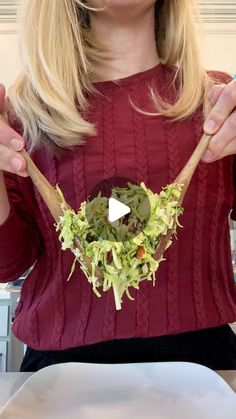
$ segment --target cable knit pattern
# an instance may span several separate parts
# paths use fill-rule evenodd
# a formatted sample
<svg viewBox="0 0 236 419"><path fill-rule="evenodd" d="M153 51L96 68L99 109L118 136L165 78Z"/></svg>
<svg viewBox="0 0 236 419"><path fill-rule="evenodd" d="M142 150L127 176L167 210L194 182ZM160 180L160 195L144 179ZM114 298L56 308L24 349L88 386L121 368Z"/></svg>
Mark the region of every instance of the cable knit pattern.
<svg viewBox="0 0 236 419"><path fill-rule="evenodd" d="M36 347L40 345L39 325L37 310L37 307L31 310L31 315L28 319L28 326L29 332L31 336L32 342L32 346L36 346Z"/></svg>
<svg viewBox="0 0 236 419"><path fill-rule="evenodd" d="M233 271L231 253L230 239L229 224L228 219L225 220L222 227L222 233L220 237L220 256L221 262L220 266L222 271L221 280L224 287L227 298L228 304L232 312L232 318L233 320L236 312L236 302L234 298L234 292L233 288L235 288L233 281ZM235 167L235 156L231 156L230 161L224 161L228 171L229 175L229 180L232 175L235 180L235 172L234 174ZM230 199L235 205L235 194L234 183L229 181L224 189L225 195L229 193ZM224 250L227 249L227 252Z"/></svg>
<svg viewBox="0 0 236 419"><path fill-rule="evenodd" d="M108 179L116 176L116 158L115 153L114 122L114 114L113 93L113 89L111 88L107 90L107 91L102 103L103 107L102 118L103 127L102 131L103 145L103 161L104 179ZM109 291L106 297L106 304L104 320L103 329L103 334L104 338L109 339L113 339L115 335L116 312L113 292Z"/></svg>
<svg viewBox="0 0 236 419"><path fill-rule="evenodd" d="M193 243L193 287L194 305L196 316L196 320L197 328L202 328L206 327L207 323L207 317L206 308L204 302L203 292L202 275L202 268L201 264L202 256L202 250L204 217L205 204L207 193L207 167L205 163L200 162L197 169L198 184L197 193L197 202L195 220L195 225ZM196 145L199 140L199 128L202 124L202 119L201 114L199 111L195 116L193 120L196 143Z"/></svg>
<svg viewBox="0 0 236 419"><path fill-rule="evenodd" d="M42 226L44 233L47 252L52 256L46 261L48 262L45 270L46 274L44 278L41 278L40 291L40 295L44 294L50 280L54 275L54 269L60 272L55 276L53 286L53 297L52 301L54 305L54 322L53 333L51 333L51 341L55 346L55 348L60 347L60 339L62 334L64 322L64 308L63 285L63 278L61 274L61 253L59 253L59 259L56 250L58 242L51 227L53 220L45 204L35 187L35 193L40 207L43 224ZM32 308L32 314L29 318L29 325L32 335L35 336L34 345L38 346L39 334L38 315L37 308L40 303L40 298L37 305L33 310ZM50 168L48 178L49 181L54 187L57 183L58 176L57 173L57 169L55 159L49 154L47 155L48 163L48 167ZM31 284L30 289L33 297L36 291L37 284L30 278L29 284Z"/></svg>
<svg viewBox="0 0 236 419"><path fill-rule="evenodd" d="M179 328L179 318L178 295L178 245L177 241L173 238L173 242L168 252L168 279L167 288L168 322L168 329L169 333L175 333ZM168 155L169 179L169 183L173 182L179 173L180 171L179 153L178 146L178 142L175 123L171 124L167 122L165 132L167 145Z"/></svg>
<svg viewBox="0 0 236 419"><path fill-rule="evenodd" d="M220 258L221 264L220 262L221 272L221 280L224 286L225 292L227 299L229 307L232 313L232 318L234 318L234 314L236 313L236 303L234 299L229 287L229 270L233 269L232 268L232 265L231 258L226 258L225 251L225 247L229 242L230 244L229 237L228 220L226 219L222 227L222 232L219 245L220 247ZM230 247L228 250L231 251Z"/></svg>
<svg viewBox="0 0 236 419"><path fill-rule="evenodd" d="M45 269L46 275L42 278L40 278L41 282L40 287L40 294L43 294L47 286L50 279L53 275L53 265L56 266L55 253L55 245L52 228L51 229L52 218L41 196L35 186L35 195L40 209L42 220L42 228L45 239L46 247L48 254L52 255L47 259ZM32 301L32 307L27 318L29 332L32 338L32 346L37 347L39 344L39 326L38 321L37 308L40 303L40 300L38 300L36 306L33 302L36 297L36 292L38 284L39 278L35 277L31 275L27 280L27 289L29 301ZM55 181L54 185L57 183ZM51 179L48 180L51 181Z"/></svg>
<svg viewBox="0 0 236 419"><path fill-rule="evenodd" d="M138 184L142 182L147 183L148 181L148 176L147 153L147 143L146 145L147 140L145 136L145 128L144 124L145 120L145 116L144 116L133 107L132 111L133 121L133 131L135 151L136 167L136 180ZM143 98L142 85L134 85L130 90L130 95L132 103L138 108L143 109L144 104L143 103Z"/></svg>
<svg viewBox="0 0 236 419"><path fill-rule="evenodd" d="M219 315L221 323L226 318L226 314L223 299L222 301L222 296L219 290L219 286L218 281L221 280L217 275L217 266L215 262L219 256L217 250L217 229L221 228L223 227L218 225L217 221L219 218L221 210L221 206L222 198L224 195L224 185L223 168L223 164L222 160L216 163L218 167L218 174L217 179L218 179L216 204L215 205L211 223L210 246L210 260L211 278L211 282L212 290L215 302Z"/></svg>
<svg viewBox="0 0 236 419"><path fill-rule="evenodd" d="M112 89L107 90L106 98L105 96L102 103L103 109L102 114L103 122L102 120L103 126L102 132L103 138L103 159L104 179L108 179L116 176L116 165L115 146L114 129L115 131L114 122L114 112L113 97L113 93Z"/></svg>
<svg viewBox="0 0 236 419"><path fill-rule="evenodd" d="M113 339L131 338L137 336L148 337L172 334L219 326L236 320L236 290L233 279L229 234L228 217L233 205L233 175L230 163L234 159L226 158L219 163L208 164L200 163L194 175L184 202L184 214L181 220L183 226L159 268L155 287L144 281L136 293L130 290L136 301L132 302L125 297L121 311L116 313L113 292L103 293L101 298L97 298L78 264L70 282L65 281L74 258L70 251L61 251L53 219L37 191L33 189L31 181L23 179L21 190L14 177L8 176L7 186L11 209L9 217L0 227L0 281L5 282L13 280L38 258L37 263L22 287L21 298L12 331L22 341L34 349L43 350L55 350L76 347ZM100 95L88 94L89 110L86 118L96 124L97 132L94 137L86 139L85 145L77 147L72 151L62 149L58 160L49 155L42 146L32 156L39 168L54 186L58 182L68 201L74 208L87 198L96 184L106 178L124 176L139 182L143 181L155 192L159 191L161 186L174 179L201 136L202 116L199 110L192 118L172 123L165 118L141 115L132 108L129 97L141 108L151 110L148 87L154 81L162 92L166 91L170 100L174 102L174 92L166 84L172 73L166 66L159 65L154 68L126 78L117 83L109 82L99 83Z"/></svg>
<svg viewBox="0 0 236 419"><path fill-rule="evenodd" d="M38 327L39 329L37 311L37 307L40 302L39 300L36 305L33 303L36 296L37 283L39 279L31 275L27 280L27 281L24 285L27 289L27 296L29 301L33 305L27 317L28 328L32 338L32 346L39 346L39 334ZM53 235L50 222L49 221L49 215L48 210L37 189L35 187L35 195L41 212L42 222L42 227L45 238L45 242L47 243L47 250L53 257L55 249L54 248L54 242ZM42 280L44 285L40 284L41 285L42 295L46 288L50 277L52 274L52 259L51 257L47 259L45 272L46 270L47 274L44 278L40 278L42 283Z"/></svg>
<svg viewBox="0 0 236 419"><path fill-rule="evenodd" d="M65 317L64 292L64 280L62 274L62 253L54 250L57 249L57 244L55 235L53 235L54 241L53 245L54 249L52 263L55 268L56 265L56 272L54 273L55 277L53 283L53 295L54 297L53 302L55 307L54 328L53 327L51 342L59 349L61 346L61 340L63 332ZM49 174L49 180L52 185L56 186L58 179L58 172L57 167L56 160L50 153L48 156L48 164L50 169ZM50 225L48 230L52 231L51 230Z"/></svg>
<svg viewBox="0 0 236 419"><path fill-rule="evenodd" d="M61 339L62 337L65 320L65 310L63 290L65 286L64 283L63 277L61 274L63 268L62 267L62 254L60 253L58 258L57 265L57 270L55 274L55 278L53 286L54 299L55 309L55 318L54 327L52 335L52 341L55 346L59 349L60 349L61 345Z"/></svg>
<svg viewBox="0 0 236 419"><path fill-rule="evenodd" d="M31 336L32 342L32 346L39 346L38 319L37 312L37 308L34 306L29 313L27 320L29 332ZM27 280L28 295L29 301L33 302L36 291L36 289L38 278L34 277ZM48 226L48 220L45 214L45 210L44 203L41 196L35 187L35 193L42 215L42 219L44 223ZM53 251L53 246L52 235L50 225L48 230L46 227L44 231L48 246L48 252ZM44 278L45 283L45 287L50 274L52 273L52 261L49 257L46 264L47 277Z"/></svg>
<svg viewBox="0 0 236 419"><path fill-rule="evenodd" d="M85 278L77 279L75 274L72 280L82 280L81 287L82 291L81 304L80 310L78 315L78 319L73 341L74 345L83 344L84 342L85 335L90 309L91 308L92 292L91 286ZM86 199L85 173L84 160L84 152L83 148L80 148L77 154L73 156L73 174L74 186L76 201L76 207L79 208L81 203Z"/></svg>
<svg viewBox="0 0 236 419"><path fill-rule="evenodd" d="M133 129L136 165L136 179L138 183L144 182L147 186L149 181L148 172L147 145L147 140L145 135L144 116L140 113L133 107L132 113L133 119ZM148 288L150 284L146 282L140 284L139 290L136 293L136 300L137 336L140 337L147 335L149 324L148 292ZM143 109L143 90L142 92L143 84L132 86L130 91L130 95L132 103L138 108Z"/></svg>
<svg viewBox="0 0 236 419"><path fill-rule="evenodd" d="M36 277L31 280L32 281L27 281L27 298L28 304L32 304L34 300L36 287L37 283L37 279ZM22 182L18 182L19 188L21 191L22 192L22 196L24 196L24 190L22 186ZM37 194L38 202L40 199L42 204L42 200L40 195L35 187L34 188L35 194Z"/></svg>

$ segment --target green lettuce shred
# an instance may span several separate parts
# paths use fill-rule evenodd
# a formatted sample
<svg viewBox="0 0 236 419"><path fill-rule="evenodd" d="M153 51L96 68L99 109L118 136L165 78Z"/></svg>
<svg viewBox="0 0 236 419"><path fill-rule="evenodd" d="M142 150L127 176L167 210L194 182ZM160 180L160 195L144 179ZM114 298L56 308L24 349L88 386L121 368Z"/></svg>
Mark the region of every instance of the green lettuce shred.
<svg viewBox="0 0 236 419"><path fill-rule="evenodd" d="M108 222L107 218L108 206L108 199L100 194L91 201L83 202L77 212L67 206L62 193L57 185L57 191L60 197L63 214L56 226L61 244L62 250L71 249L79 262L82 270L87 278L97 296L101 296L99 288L106 292L112 288L117 309L121 308L124 293L130 300L134 300L130 293L130 288L138 289L141 281L146 280L155 282L155 274L161 261L156 261L153 256L161 236L167 234L168 229L174 228L174 234L176 234L176 225L180 226L178 219L179 215L183 213L183 209L178 203L182 185L172 184L165 186L159 194L153 192L142 183L138 186L128 182L127 188L113 188L112 197L133 208L128 219L128 223L124 224L122 218L113 223ZM144 229L130 240L130 229L137 229L137 223L144 223ZM74 237L79 239L83 252L74 246ZM92 269L89 271L85 262L85 256L90 257ZM146 225L145 221L148 215L145 199L149 200L150 213ZM103 275L102 284L96 273L97 266ZM170 239L168 246L172 243Z"/></svg>

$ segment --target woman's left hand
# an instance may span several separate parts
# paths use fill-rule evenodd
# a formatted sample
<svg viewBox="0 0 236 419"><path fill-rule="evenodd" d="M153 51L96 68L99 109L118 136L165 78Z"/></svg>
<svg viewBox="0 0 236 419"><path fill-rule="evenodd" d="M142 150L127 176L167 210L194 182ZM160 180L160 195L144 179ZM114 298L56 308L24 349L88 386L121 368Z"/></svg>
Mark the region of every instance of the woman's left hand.
<svg viewBox="0 0 236 419"><path fill-rule="evenodd" d="M208 148L203 158L204 162L212 162L222 158L228 155L236 154L236 80L232 80L229 84L222 86L222 85L214 86L209 92L209 97L210 102L213 107L206 120L204 126L204 130L206 134L213 135Z"/></svg>

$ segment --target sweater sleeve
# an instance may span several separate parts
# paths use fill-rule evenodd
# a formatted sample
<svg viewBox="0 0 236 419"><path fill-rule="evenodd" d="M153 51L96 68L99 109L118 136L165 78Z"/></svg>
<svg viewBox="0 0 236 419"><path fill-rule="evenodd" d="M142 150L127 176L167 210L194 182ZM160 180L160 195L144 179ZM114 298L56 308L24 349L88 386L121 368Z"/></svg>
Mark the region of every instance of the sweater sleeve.
<svg viewBox="0 0 236 419"><path fill-rule="evenodd" d="M209 74L213 79L219 83L226 84L228 84L231 80L232 82L232 76L227 73L216 71L210 71ZM233 159L233 172L234 192L234 198L232 210L230 214L230 218L235 221L236 221L236 154Z"/></svg>
<svg viewBox="0 0 236 419"><path fill-rule="evenodd" d="M215 84L225 84L225 85L232 81L232 76L228 73L220 71L208 71L208 74L212 79Z"/></svg>
<svg viewBox="0 0 236 419"><path fill-rule="evenodd" d="M43 241L37 220L38 208L34 193L33 185L30 178L24 178L5 172L4 176L10 204L10 212L7 219L0 227L0 282L7 282L16 280L21 274L31 267L42 251L43 245Z"/></svg>
<svg viewBox="0 0 236 419"><path fill-rule="evenodd" d="M233 207L231 212L230 217L233 221L236 221L236 156L234 156L233 163L233 174L234 190L234 194Z"/></svg>

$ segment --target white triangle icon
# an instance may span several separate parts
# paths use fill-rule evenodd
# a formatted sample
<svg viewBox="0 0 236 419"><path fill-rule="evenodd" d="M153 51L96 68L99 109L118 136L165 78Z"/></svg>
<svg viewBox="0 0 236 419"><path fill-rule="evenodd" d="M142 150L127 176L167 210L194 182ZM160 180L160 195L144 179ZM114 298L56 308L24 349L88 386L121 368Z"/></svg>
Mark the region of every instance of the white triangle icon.
<svg viewBox="0 0 236 419"><path fill-rule="evenodd" d="M116 199L112 198L109 198L108 215L108 220L109 222L113 222L119 219L130 212L131 211L130 207L129 207Z"/></svg>

